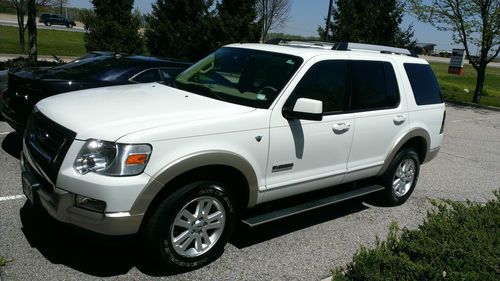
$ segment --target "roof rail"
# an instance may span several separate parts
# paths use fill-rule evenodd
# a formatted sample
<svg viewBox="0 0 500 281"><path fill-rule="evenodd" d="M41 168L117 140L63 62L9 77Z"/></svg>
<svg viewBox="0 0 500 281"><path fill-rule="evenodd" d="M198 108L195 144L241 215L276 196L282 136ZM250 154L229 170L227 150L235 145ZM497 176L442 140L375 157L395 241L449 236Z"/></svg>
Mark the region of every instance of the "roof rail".
<svg viewBox="0 0 500 281"><path fill-rule="evenodd" d="M354 50L359 51L372 51L389 54L395 54L413 56L413 55L408 49L392 47L379 45L365 44L361 43L341 42L336 42L332 48L332 50L339 50L350 51Z"/></svg>
<svg viewBox="0 0 500 281"><path fill-rule="evenodd" d="M290 39L276 38L268 40L264 43L268 44L283 45L289 46L302 47L312 48L331 49L336 45L332 42L328 42L312 40Z"/></svg>

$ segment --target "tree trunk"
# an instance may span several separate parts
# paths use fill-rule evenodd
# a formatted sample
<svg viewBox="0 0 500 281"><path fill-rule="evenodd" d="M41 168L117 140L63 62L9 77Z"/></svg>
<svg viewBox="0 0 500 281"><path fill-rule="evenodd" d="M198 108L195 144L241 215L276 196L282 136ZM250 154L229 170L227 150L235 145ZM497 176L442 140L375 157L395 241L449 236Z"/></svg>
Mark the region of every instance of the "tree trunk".
<svg viewBox="0 0 500 281"><path fill-rule="evenodd" d="M486 64L482 62L481 62L477 70L477 74L476 85L474 92L472 103L479 103L481 98L484 82L485 78L486 68Z"/></svg>
<svg viewBox="0 0 500 281"><path fill-rule="evenodd" d="M28 24L29 42L29 59L32 63L37 61L37 39L36 18L36 5L35 0L28 0L28 19L27 26Z"/></svg>
<svg viewBox="0 0 500 281"><path fill-rule="evenodd" d="M20 53L24 54L25 52L25 40L24 36L25 32L24 31L24 26L23 28L19 27L18 29L19 37L19 49Z"/></svg>
<svg viewBox="0 0 500 281"><path fill-rule="evenodd" d="M25 50L25 40L24 36L25 32L24 15L23 9L22 6L19 7L16 7L17 18L18 24L19 44L19 50L21 51L19 52L24 54ZM19 5L23 5L21 1L21 4Z"/></svg>

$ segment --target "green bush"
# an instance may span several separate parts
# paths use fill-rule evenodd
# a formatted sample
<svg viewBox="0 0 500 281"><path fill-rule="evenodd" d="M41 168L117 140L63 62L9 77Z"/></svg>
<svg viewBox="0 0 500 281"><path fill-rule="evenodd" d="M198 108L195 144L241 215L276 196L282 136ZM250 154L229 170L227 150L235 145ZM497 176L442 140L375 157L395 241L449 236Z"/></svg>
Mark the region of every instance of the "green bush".
<svg viewBox="0 0 500 281"><path fill-rule="evenodd" d="M0 256L0 266L4 266L9 262L11 261L4 258L5 257Z"/></svg>
<svg viewBox="0 0 500 281"><path fill-rule="evenodd" d="M386 241L380 241L378 237L374 250L363 247L358 251L348 265L334 269L332 280L480 280L500 280L500 193L498 189L494 193L496 198L483 205L470 202L462 203L448 200L432 202L436 209L429 212L426 221L416 230L403 229L399 230L395 223L391 224L390 230Z"/></svg>
<svg viewBox="0 0 500 281"><path fill-rule="evenodd" d="M63 62L59 61L45 61L41 60L36 62L36 63L30 61L26 58L22 57L18 57L18 58L11 59L4 62L0 62L0 71L3 70L7 70L11 69L12 70L19 69L27 67L38 67L55 66L63 64Z"/></svg>

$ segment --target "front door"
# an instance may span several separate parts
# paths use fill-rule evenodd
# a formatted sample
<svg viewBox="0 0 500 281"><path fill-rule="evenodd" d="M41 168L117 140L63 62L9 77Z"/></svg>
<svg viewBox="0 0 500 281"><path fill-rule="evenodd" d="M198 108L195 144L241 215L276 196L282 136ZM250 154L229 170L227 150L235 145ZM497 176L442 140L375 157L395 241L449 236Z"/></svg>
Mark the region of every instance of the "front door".
<svg viewBox="0 0 500 281"><path fill-rule="evenodd" d="M315 62L310 62L303 69L308 69L283 105L277 105L271 117L269 158L267 167L266 190L263 200L267 201L341 183L347 168L347 163L354 130L354 114L344 112L346 107L346 89L345 60L337 59ZM284 107L293 107L297 98L309 98L323 101L323 121L299 120L286 120L280 111Z"/></svg>

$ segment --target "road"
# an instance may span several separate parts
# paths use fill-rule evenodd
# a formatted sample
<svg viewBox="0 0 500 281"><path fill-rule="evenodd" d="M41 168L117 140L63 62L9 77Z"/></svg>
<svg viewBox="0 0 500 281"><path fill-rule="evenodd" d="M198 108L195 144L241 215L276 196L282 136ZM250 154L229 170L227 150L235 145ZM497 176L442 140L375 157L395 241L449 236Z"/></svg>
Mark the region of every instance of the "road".
<svg viewBox="0 0 500 281"><path fill-rule="evenodd" d="M50 26L46 26L42 23L39 23L37 17L37 28L40 29L46 29L59 30L75 32L85 32L83 25L81 22L76 22L76 26L72 28L67 28L64 26L54 25ZM0 13L0 25L18 27L17 18L15 14L10 14ZM25 21L27 21L27 16L25 16Z"/></svg>
<svg viewBox="0 0 500 281"><path fill-rule="evenodd" d="M72 28L68 28L64 26L60 25L57 25L47 26L42 23L37 23L37 29L43 29L58 30L74 32L85 32L85 29L81 26L76 26ZM0 20L0 25L7 26L18 27L18 25L17 21L7 20Z"/></svg>
<svg viewBox="0 0 500 281"><path fill-rule="evenodd" d="M321 280L329 275L331 267L342 265L351 260L352 256L361 245L374 246L375 236L386 237L390 221L395 221L401 226L416 228L423 220L431 206L428 199L446 198L463 201L467 199L478 202L484 202L494 197L492 191L500 186L500 113L476 108L453 106L448 106L444 142L438 157L433 161L423 166L417 187L411 198L402 206L390 208L376 207L358 200L304 214L249 230L239 227L236 237L227 246L224 254L218 260L203 268L183 274L160 273L145 265L140 249L132 238L111 239L83 233L39 214L34 214L21 194L19 162L15 157L18 153L14 135L5 123L0 122L0 140L3 148L0 152L0 254L13 261L0 269L1 281L18 280L225 280Z"/></svg>

